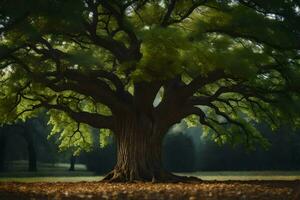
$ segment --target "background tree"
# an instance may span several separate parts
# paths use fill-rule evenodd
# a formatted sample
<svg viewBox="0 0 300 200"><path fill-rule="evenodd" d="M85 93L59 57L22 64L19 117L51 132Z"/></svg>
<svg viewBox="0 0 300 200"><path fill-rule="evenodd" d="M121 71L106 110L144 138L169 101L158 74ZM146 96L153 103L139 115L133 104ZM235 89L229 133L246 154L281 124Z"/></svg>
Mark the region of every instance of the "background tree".
<svg viewBox="0 0 300 200"><path fill-rule="evenodd" d="M9 137L14 136L19 139L23 137L25 144L26 142L26 148L28 156L28 171L37 171L37 156L35 144L36 146L36 144L33 130L31 129L30 128L29 122L25 124L20 124L8 126L5 126L0 129L0 136L1 134L0 141L1 146L0 153L0 169L4 170L4 164L7 152L6 152L8 144L8 139L12 139ZM16 146L15 151L17 148Z"/></svg>
<svg viewBox="0 0 300 200"><path fill-rule="evenodd" d="M299 130L295 132L289 127L282 127L274 132L264 124L255 125L262 134L271 144L264 148L257 144L250 150L245 146L238 144L224 144L220 145L215 143L213 138L203 133L200 126L188 128L184 122L183 122L171 128L164 138L162 149L163 157L162 161L164 168L172 172L205 171L227 171L241 171L248 170L253 171L262 170L266 171L275 170L300 170L300 137ZM87 169L98 173L102 175L113 169L116 159L115 143L111 139L111 142L100 149L99 144L94 144L93 151L81 153L78 160L87 165Z"/></svg>
<svg viewBox="0 0 300 200"><path fill-rule="evenodd" d="M175 172L187 172L194 171L195 169L195 161L196 159L194 145L192 139L186 135L185 135L181 132L177 133L174 133L168 134L165 138L163 145L163 163L165 168L170 171Z"/></svg>
<svg viewBox="0 0 300 200"><path fill-rule="evenodd" d="M166 172L161 165L161 142L168 129L174 124L186 119L193 123L199 121L218 143L232 143L241 142L250 147L257 143L267 143L251 123L255 121L264 121L274 128L284 122L293 127L299 125L299 68L300 30L299 1L228 0L224 1L212 0L99 0L57 1L15 0L0 2L0 51L1 75L0 122L7 123L20 119L26 120L46 108L50 117L49 123L53 125L52 134L60 133L61 148L89 149L92 145L92 137L91 127L99 128L103 131L111 130L115 136L117 148L117 163L114 170L104 179L115 181L126 181L141 180L152 181L179 180L180 178ZM157 95L161 96L160 101L153 102Z"/></svg>
<svg viewBox="0 0 300 200"><path fill-rule="evenodd" d="M295 132L289 127L282 127L274 132L264 124L256 125L256 126L265 138L271 143L267 149L262 147L258 144L253 147L253 150L249 150L244 146L237 144L230 145L230 144L219 145L214 142L210 136L201 133L199 139L199 132L202 132L200 127L196 128L182 129L186 136L192 138L195 148L195 171L215 171L213 170L222 171L226 170L233 171L239 171L248 170L252 171L261 170L300 170L300 147L299 143L300 139L299 130Z"/></svg>
<svg viewBox="0 0 300 200"><path fill-rule="evenodd" d="M46 163L50 166L54 166L55 163L68 163L72 154L71 149L65 152L58 151L57 142L57 137L47 138L51 129L51 128L46 126L47 120L44 115L40 115L38 118L34 118L30 119L25 122L19 122L15 124L9 125L5 125L0 128L0 168L2 166L3 171L11 171L23 169L23 163L27 170L32 171L36 171L39 166L44 167L43 164Z"/></svg>
<svg viewBox="0 0 300 200"><path fill-rule="evenodd" d="M45 140L46 138L42 136L41 131L41 127L42 120L37 118L28 120L24 123L19 123L12 125L5 125L0 128L0 142L1 146L0 151L0 169L4 170L4 163L10 158L19 153L19 157L28 160L28 171L37 171L37 151L40 149L37 149L37 143L41 143L46 147ZM9 153L9 150L14 151ZM49 151L48 154L49 157Z"/></svg>
<svg viewBox="0 0 300 200"><path fill-rule="evenodd" d="M6 154L5 156L6 143L7 135L3 132L6 131L6 126L5 126L0 129L0 172L1 172L5 170L5 160Z"/></svg>

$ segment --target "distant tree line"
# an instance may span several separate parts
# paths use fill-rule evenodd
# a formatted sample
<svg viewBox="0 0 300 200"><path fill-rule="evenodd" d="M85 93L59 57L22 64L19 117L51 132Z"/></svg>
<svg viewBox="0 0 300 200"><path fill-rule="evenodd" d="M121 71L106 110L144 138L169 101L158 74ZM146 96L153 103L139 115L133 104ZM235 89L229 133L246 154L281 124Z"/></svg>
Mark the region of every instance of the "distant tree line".
<svg viewBox="0 0 300 200"><path fill-rule="evenodd" d="M249 150L244 146L240 145L232 146L230 144L220 145L216 144L211 138L207 137L202 134L201 128L187 128L185 124L181 124L171 130L166 136L163 142L163 163L166 169L175 172L182 172L206 170L300 170L300 131L292 131L287 127L283 127L274 133L264 125L260 125L259 127L271 144L267 150L260 146L256 146L255 150ZM71 162L70 170L75 170L75 163L81 163L86 164L88 170L102 174L107 172L112 169L116 161L116 147L112 137L110 143L101 149L99 142L95 142L93 150L89 152L82 152L79 156L73 157L71 151L63 153L59 152L56 142L56 138L47 139L49 130L41 119L37 118L19 124L0 127L0 172L10 167L4 165L14 160L28 160L28 171L37 171L37 161L46 163ZM94 138L95 141L99 141L99 138Z"/></svg>
<svg viewBox="0 0 300 200"><path fill-rule="evenodd" d="M166 168L174 172L206 171L223 170L300 170L300 132L291 131L288 127L283 127L274 133L265 126L261 125L259 127L266 137L270 141L270 146L266 149L258 145L254 149L250 150L246 147L241 145L231 146L230 144L218 145L208 137L203 136L200 128L193 128L181 127L180 130L171 130L164 140L163 145L163 163ZM106 147L92 152L82 154L83 161L87 164L88 169L102 173L108 172L114 166L116 153L115 144L113 143Z"/></svg>
<svg viewBox="0 0 300 200"><path fill-rule="evenodd" d="M10 170L12 165L12 161L20 160L24 160L28 161L28 171L37 171L38 169L37 164L38 160L40 162L54 164L58 162L69 162L70 152L63 153L59 152L58 147L56 143L56 138L52 138L48 139L49 129L43 117L38 117L29 120L25 122L19 122L15 124L11 125L5 125L0 128L0 171L5 171Z"/></svg>

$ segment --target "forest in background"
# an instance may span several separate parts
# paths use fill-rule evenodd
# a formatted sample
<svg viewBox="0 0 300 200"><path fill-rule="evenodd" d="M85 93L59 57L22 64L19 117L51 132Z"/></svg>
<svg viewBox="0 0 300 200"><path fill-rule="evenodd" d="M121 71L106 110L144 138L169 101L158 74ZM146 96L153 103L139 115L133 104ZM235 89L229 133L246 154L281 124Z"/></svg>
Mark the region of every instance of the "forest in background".
<svg viewBox="0 0 300 200"><path fill-rule="evenodd" d="M265 148L258 145L253 149L248 149L244 146L227 144L223 145L218 145L210 138L202 133L201 127L188 128L187 123L183 122L174 126L166 136L163 142L163 163L166 169L175 172L210 171L237 170L237 171L250 170L300 170L300 138L299 131L294 131L286 127L281 128L274 133L266 126L262 125L258 126L270 143L269 147ZM101 137L108 137L100 134L100 138L97 130L95 128L95 142L94 147L87 152L82 152L78 155L72 157L72 149L67 149L64 151L60 151L57 137L48 137L50 129L42 116L17 125L3 126L0 130L1 143L0 148L0 166L2 171L12 171L14 161L21 160L29 160L29 170L34 171L39 169L34 169L36 164L30 164L30 162L35 162L52 164L61 163L71 163L72 160L76 163L86 164L87 170L96 172L100 174L106 173L112 169L116 161L116 146L112 137L109 143L101 148Z"/></svg>

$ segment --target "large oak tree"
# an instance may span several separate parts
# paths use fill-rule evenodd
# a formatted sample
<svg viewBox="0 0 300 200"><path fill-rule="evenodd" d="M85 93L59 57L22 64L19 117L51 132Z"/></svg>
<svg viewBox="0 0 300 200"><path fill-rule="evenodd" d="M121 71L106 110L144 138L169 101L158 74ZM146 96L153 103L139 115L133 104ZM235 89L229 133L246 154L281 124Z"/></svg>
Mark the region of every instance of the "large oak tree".
<svg viewBox="0 0 300 200"><path fill-rule="evenodd" d="M155 181L179 180L179 178L165 171L161 163L161 142L169 128L183 119L195 124L197 120L206 132L220 143L228 142L232 143L241 142L248 146L258 142L266 143L253 124L262 121L275 128L284 123L295 127L299 124L300 60L300 2L291 0L223 0L42 0L0 0L0 85L0 123L10 123L19 119L27 119L46 109L50 117L50 122L53 126L53 134L60 133L61 147L88 148L92 142L91 127L100 128L105 136L110 129L115 137L118 149L116 167L105 179L113 181L132 181L136 180Z"/></svg>

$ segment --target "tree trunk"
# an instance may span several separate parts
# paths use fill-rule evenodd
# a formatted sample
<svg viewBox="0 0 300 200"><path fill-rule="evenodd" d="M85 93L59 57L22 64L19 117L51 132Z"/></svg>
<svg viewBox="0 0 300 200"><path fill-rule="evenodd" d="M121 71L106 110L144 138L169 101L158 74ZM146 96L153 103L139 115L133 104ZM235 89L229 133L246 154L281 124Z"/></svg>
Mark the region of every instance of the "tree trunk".
<svg viewBox="0 0 300 200"><path fill-rule="evenodd" d="M163 134L156 127L154 123L149 123L149 120L145 120L140 116L137 120L133 120L124 116L128 120L121 122L116 130L115 136L117 145L117 163L113 171L110 172L104 179L104 181L117 182L147 181L158 182L180 181L184 179L174 175L165 171L162 165L162 146Z"/></svg>
<svg viewBox="0 0 300 200"><path fill-rule="evenodd" d="M4 171L5 169L5 154L7 139L5 135L5 133L0 133L0 172Z"/></svg>
<svg viewBox="0 0 300 200"><path fill-rule="evenodd" d="M125 117L118 123L115 132L115 136L117 147L117 162L114 170L105 177L105 180L125 182L128 181L136 181L140 180L151 181L161 177L164 171L161 164L161 144L162 140L156 137L156 132L151 124L152 123L146 123L139 118Z"/></svg>
<svg viewBox="0 0 300 200"><path fill-rule="evenodd" d="M25 129L22 135L26 141L27 142L28 160L28 171L37 171L37 159L35 146L34 139L32 133L27 130L26 131L26 126Z"/></svg>
<svg viewBox="0 0 300 200"><path fill-rule="evenodd" d="M73 155L71 155L70 160L70 166L69 171L75 171L75 169L76 157Z"/></svg>
<svg viewBox="0 0 300 200"><path fill-rule="evenodd" d="M36 152L33 142L29 142L28 145L28 154L29 158L28 159L29 162L28 165L29 163L28 167L28 171L37 171L37 165Z"/></svg>

